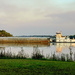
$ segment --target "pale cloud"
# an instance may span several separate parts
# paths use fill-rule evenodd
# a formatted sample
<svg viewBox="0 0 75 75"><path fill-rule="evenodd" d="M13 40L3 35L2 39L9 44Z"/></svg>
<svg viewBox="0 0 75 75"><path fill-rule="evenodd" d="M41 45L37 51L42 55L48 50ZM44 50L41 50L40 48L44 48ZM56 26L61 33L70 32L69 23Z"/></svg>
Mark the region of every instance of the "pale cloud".
<svg viewBox="0 0 75 75"><path fill-rule="evenodd" d="M58 14L60 13L53 14L49 14L45 16L48 17L52 17L54 19L55 18L59 18L59 20L65 20L63 21L67 20L65 21L69 20L74 22L75 18L75 11L71 11L71 12L62 13Z"/></svg>
<svg viewBox="0 0 75 75"><path fill-rule="evenodd" d="M75 22L75 0L65 0L67 1L63 0L0 0L0 24L2 27L0 28L2 28L9 31L10 32L15 35L19 34L17 33L22 34L28 34L26 33L31 34L50 34L50 32L54 32L57 31L58 30L62 30L62 28L65 32L67 29L67 33L73 26L73 30L75 26L74 24L75 24L74 20ZM55 30L53 31L53 28ZM66 28L69 27L68 29ZM39 28L39 32L38 30ZM20 31L21 29L21 33Z"/></svg>

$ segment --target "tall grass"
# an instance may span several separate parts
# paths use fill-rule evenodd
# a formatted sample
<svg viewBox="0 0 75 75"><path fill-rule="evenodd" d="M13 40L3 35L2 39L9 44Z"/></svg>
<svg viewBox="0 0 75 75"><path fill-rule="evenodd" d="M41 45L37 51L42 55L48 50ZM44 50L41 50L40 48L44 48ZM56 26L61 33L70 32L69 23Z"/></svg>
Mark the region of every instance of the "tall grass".
<svg viewBox="0 0 75 75"><path fill-rule="evenodd" d="M38 52L36 52L34 53L33 51L32 56L31 58L34 59L39 59L44 60L45 58L45 60L58 61L73 61L71 58L70 59L68 54L64 55L66 54L63 54L60 56L62 57L58 57L58 56L54 54L50 57L46 58L45 56ZM20 52L16 55L11 54L11 52L7 53L0 52L0 59L27 59L28 57L29 56L23 53L21 52L23 51Z"/></svg>
<svg viewBox="0 0 75 75"><path fill-rule="evenodd" d="M72 55L72 50L70 48L70 54L61 54L61 56L56 55L55 53L50 56L51 55L47 55L47 57L44 56L43 52L39 51L41 50L37 48L39 47L34 47L33 52L31 58L32 59L36 59L47 60L56 61L75 61L75 52L74 55L74 60L73 60ZM25 59L29 58L29 55L25 53L23 49L21 47L21 52L20 50L16 56L14 53L14 56L11 52L7 51L9 52L5 52L5 50L1 50L0 53L0 59Z"/></svg>
<svg viewBox="0 0 75 75"><path fill-rule="evenodd" d="M35 59L43 59L44 57L44 56L40 51L38 48L39 47L33 47L35 48L32 54L32 57L30 58Z"/></svg>
<svg viewBox="0 0 75 75"><path fill-rule="evenodd" d="M21 52L20 50L16 56L14 53L14 55L10 52L9 51L5 52L6 51L2 52L4 51L0 51L0 59L26 59L28 57L24 52L22 49Z"/></svg>

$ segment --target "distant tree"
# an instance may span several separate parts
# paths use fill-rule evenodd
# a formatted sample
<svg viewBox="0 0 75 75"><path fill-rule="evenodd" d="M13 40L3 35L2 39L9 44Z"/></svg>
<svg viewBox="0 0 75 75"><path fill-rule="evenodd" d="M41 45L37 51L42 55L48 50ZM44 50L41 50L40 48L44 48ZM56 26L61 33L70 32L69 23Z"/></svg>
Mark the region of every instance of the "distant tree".
<svg viewBox="0 0 75 75"><path fill-rule="evenodd" d="M13 35L9 33L4 30L0 30L0 37L12 37Z"/></svg>
<svg viewBox="0 0 75 75"><path fill-rule="evenodd" d="M71 35L69 36L71 40L72 39L74 38L75 40L75 35Z"/></svg>

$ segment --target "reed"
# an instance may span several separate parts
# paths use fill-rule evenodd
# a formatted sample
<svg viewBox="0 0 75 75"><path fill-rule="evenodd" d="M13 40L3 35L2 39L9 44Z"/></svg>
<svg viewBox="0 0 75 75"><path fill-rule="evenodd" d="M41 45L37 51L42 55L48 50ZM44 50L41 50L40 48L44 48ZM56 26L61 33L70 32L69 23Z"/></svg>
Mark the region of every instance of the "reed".
<svg viewBox="0 0 75 75"><path fill-rule="evenodd" d="M42 54L38 51L32 53L32 54L31 58L29 58L29 55L24 53L21 49L20 53L19 51L17 55L14 55L10 52L5 52L1 51L0 54L0 59L37 59L45 60L56 61L74 61L71 59L70 58L68 54L67 55L63 54L61 55L61 59L58 55L57 57L54 53L51 57L46 58L43 54Z"/></svg>
<svg viewBox="0 0 75 75"><path fill-rule="evenodd" d="M32 57L30 58L35 59L43 59L44 57L44 56L37 47L33 52L32 55Z"/></svg>
<svg viewBox="0 0 75 75"><path fill-rule="evenodd" d="M73 59L70 55L71 54L61 54L61 56L57 56L55 53L50 56L51 55L47 55L47 57L44 56L43 51L42 53L38 47L34 47L32 55L30 58L31 59L37 59L46 60L55 61L75 61L75 53L74 56L74 60ZM0 59L28 59L29 57L29 55L25 53L23 49L20 50L22 51L19 51L17 55L11 53L11 51L4 52L6 51L4 50L5 51L1 50L0 53Z"/></svg>
<svg viewBox="0 0 75 75"><path fill-rule="evenodd" d="M50 39L46 38L26 38L22 37L24 38L20 37L0 37L0 43L50 43Z"/></svg>

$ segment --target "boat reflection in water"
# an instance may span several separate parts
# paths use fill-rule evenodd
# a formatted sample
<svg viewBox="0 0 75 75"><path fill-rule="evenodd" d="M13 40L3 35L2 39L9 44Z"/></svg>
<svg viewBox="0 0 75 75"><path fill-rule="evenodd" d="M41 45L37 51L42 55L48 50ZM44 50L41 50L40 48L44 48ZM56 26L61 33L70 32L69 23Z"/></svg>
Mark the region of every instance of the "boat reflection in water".
<svg viewBox="0 0 75 75"><path fill-rule="evenodd" d="M75 61L75 43L56 43L56 53L59 54L66 54L64 55L69 57L68 58L74 61Z"/></svg>
<svg viewBox="0 0 75 75"><path fill-rule="evenodd" d="M63 49L68 48L68 50L71 46L71 48L75 47L75 43L56 43L56 52L62 52Z"/></svg>

